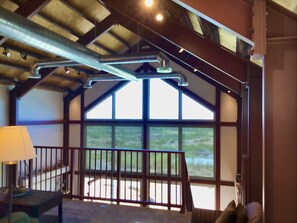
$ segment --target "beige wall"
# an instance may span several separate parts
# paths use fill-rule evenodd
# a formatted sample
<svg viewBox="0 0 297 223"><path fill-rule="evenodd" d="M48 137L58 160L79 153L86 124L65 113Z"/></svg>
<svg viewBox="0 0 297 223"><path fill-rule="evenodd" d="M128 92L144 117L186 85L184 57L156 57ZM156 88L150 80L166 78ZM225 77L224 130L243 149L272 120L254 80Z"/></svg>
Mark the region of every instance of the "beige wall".
<svg viewBox="0 0 297 223"><path fill-rule="evenodd" d="M296 122L297 112L297 67L296 63L297 59L297 22L287 17L277 14L275 10L269 9L267 20L268 35L267 52L265 59L264 84L264 145L264 165L265 169L264 174L265 183L264 188L265 192L264 200L265 222L274 223L282 222L289 223L297 222L297 183L296 179L297 173L297 155L296 151L297 145L297 126Z"/></svg>

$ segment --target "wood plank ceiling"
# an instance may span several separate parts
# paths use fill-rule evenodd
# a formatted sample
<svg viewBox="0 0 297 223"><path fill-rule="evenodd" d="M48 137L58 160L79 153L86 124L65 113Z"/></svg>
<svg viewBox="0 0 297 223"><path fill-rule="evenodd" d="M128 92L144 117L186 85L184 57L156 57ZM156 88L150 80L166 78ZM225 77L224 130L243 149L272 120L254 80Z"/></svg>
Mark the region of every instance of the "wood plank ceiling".
<svg viewBox="0 0 297 223"><path fill-rule="evenodd" d="M163 51L171 59L196 75L224 89L229 89L236 93L240 93L241 84L247 80L247 64L252 64L256 69L260 70L259 64L251 63L250 58L251 44L238 37L228 30L221 27L183 6L183 1L159 0L154 2L154 6L150 8L145 8L144 1L136 0L123 1L117 0L106 0L102 1L92 0L83 1L77 0L0 0L0 6L10 11L34 22L72 41L85 46L100 55L115 55L140 52L144 50ZM53 68L45 68L40 71L42 78L36 80L27 78L31 72L32 66L41 59L54 58L58 56L2 36L0 36L0 83L18 85L18 97L22 96L34 87L42 87L65 92L72 91L81 87L89 76L101 72L83 65L69 68L70 72L66 74L64 66ZM155 22L154 17L159 10L164 16L164 22ZM251 1L244 1L248 8L252 9ZM9 51L10 57L5 53ZM184 51L180 52L181 47Z"/></svg>

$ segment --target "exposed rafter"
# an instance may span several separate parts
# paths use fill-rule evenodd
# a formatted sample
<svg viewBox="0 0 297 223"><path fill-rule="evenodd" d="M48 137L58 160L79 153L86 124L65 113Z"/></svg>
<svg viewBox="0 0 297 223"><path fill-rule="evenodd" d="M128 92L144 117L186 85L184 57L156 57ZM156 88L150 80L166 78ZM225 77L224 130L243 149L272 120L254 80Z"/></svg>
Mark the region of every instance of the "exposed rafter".
<svg viewBox="0 0 297 223"><path fill-rule="evenodd" d="M93 42L94 45L102 49L110 54L114 54L117 53L107 47L97 42Z"/></svg>
<svg viewBox="0 0 297 223"><path fill-rule="evenodd" d="M131 49L131 48L130 44L120 37L113 32L111 30L109 33L112 37L116 39L128 48Z"/></svg>
<svg viewBox="0 0 297 223"><path fill-rule="evenodd" d="M243 1L235 0L199 0L173 0L173 1L197 15L222 28L227 29L233 33L239 38L247 42L252 46L252 22L251 18L252 14L252 5L247 2Z"/></svg>
<svg viewBox="0 0 297 223"><path fill-rule="evenodd" d="M102 23L96 24L96 26L83 36L76 42L80 43L82 45L86 46L93 42L100 35L108 30L113 26L114 22L113 18L110 15L101 22ZM16 94L17 98L21 98L23 96L39 84L49 75L53 73L54 73L55 69L51 68L52 69L42 69L41 74L41 78L36 80L28 80L24 82L21 86L19 86ZM97 33L97 37L94 36L94 33ZM16 90L14 88L12 91Z"/></svg>
<svg viewBox="0 0 297 223"><path fill-rule="evenodd" d="M171 42L161 37L155 33L143 26L139 31L139 35L156 48L161 50L175 58L185 64L192 67L192 69L196 68L202 73L207 76L211 79L216 81L226 87L239 94L241 88L241 84L237 81L226 75L222 71L218 70L196 57L190 54L186 56L179 54L176 46ZM138 25L137 22L122 14L112 10L112 14L114 14L118 19L121 25L133 32L137 34L137 30Z"/></svg>
<svg viewBox="0 0 297 223"><path fill-rule="evenodd" d="M16 13L23 16L23 17L30 18L32 17L39 12L40 9L50 2L50 0L30 0L30 4L27 4L27 1L15 1L19 6L19 8L14 12ZM2 45L6 40L6 38L0 36L0 45Z"/></svg>
<svg viewBox="0 0 297 223"><path fill-rule="evenodd" d="M202 18L198 17L198 20L199 22L204 35L206 37L214 42L219 45L220 44L220 40L219 36L218 27L213 24Z"/></svg>
<svg viewBox="0 0 297 223"><path fill-rule="evenodd" d="M110 9L128 17L142 26L161 36L171 42L176 44L178 46L183 48L191 54L192 54L209 64L218 70L227 74L233 77L241 82L245 82L247 77L246 62L241 58L222 49L217 47L216 45L205 39L199 36L193 31L184 27L179 24L174 22L169 19L166 20L166 23L160 23L156 24L154 21L147 19L141 10L134 10L136 9L130 6L137 5L135 0L131 0L126 4L120 4L120 1L114 0L107 0L109 1L104 1L106 6L108 6Z"/></svg>
<svg viewBox="0 0 297 223"><path fill-rule="evenodd" d="M70 30L69 28L64 25L63 25L58 21L55 20L55 18L49 17L44 13L40 12L39 14L38 12L38 16L39 16L51 24L57 27L58 27L64 31L68 33L77 37L80 37L81 35L80 33L73 31L75 30Z"/></svg>

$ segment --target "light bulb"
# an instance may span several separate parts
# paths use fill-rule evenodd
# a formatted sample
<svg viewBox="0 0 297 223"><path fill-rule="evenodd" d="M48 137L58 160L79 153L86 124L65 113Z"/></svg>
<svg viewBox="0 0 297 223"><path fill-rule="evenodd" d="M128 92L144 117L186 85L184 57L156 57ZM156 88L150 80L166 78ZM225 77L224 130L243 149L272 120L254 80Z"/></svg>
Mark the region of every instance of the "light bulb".
<svg viewBox="0 0 297 223"><path fill-rule="evenodd" d="M147 7L151 7L153 4L153 0L145 0L145 4Z"/></svg>
<svg viewBox="0 0 297 223"><path fill-rule="evenodd" d="M156 16L156 20L160 22L161 21L163 20L163 15L160 13L159 12Z"/></svg>

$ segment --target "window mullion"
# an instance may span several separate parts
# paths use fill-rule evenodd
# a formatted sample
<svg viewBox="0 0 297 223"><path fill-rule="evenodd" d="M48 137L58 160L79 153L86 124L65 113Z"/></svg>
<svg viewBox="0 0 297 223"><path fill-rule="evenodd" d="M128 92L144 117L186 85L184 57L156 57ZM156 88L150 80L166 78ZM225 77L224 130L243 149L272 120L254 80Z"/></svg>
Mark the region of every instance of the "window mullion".
<svg viewBox="0 0 297 223"><path fill-rule="evenodd" d="M181 120L182 120L182 93L183 92L179 91L178 104L178 113L179 111L178 115L178 119Z"/></svg>
<svg viewBox="0 0 297 223"><path fill-rule="evenodd" d="M112 93L112 119L115 119L115 115L116 101L116 94L114 93Z"/></svg>

